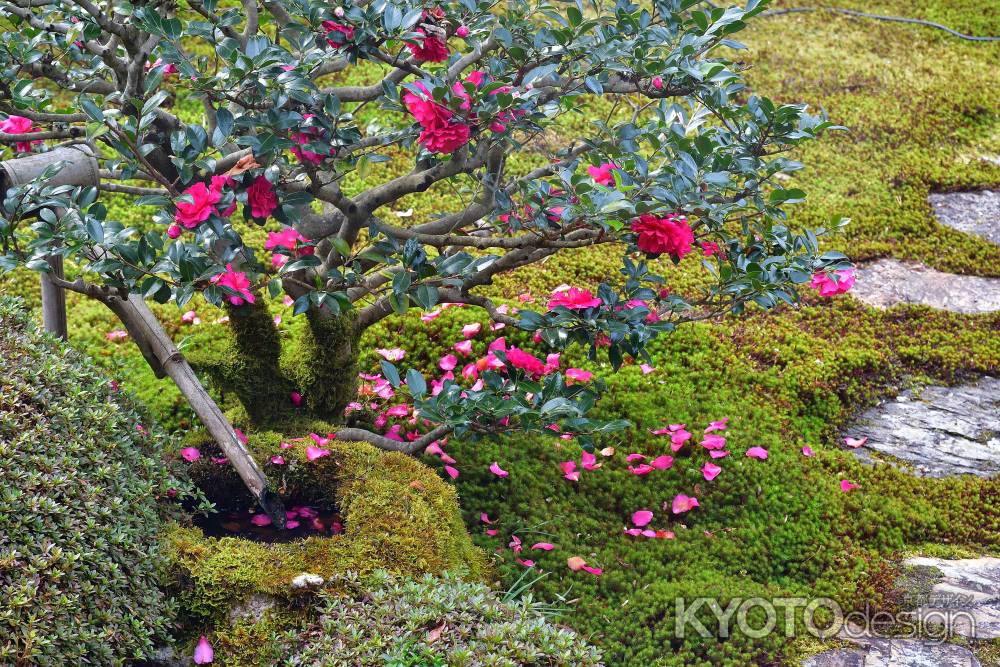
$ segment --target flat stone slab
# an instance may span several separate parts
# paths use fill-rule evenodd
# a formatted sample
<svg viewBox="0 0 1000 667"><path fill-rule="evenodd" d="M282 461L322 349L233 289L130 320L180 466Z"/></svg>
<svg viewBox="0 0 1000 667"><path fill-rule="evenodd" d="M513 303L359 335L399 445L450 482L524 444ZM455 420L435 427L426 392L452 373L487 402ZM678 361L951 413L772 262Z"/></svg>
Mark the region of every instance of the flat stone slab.
<svg viewBox="0 0 1000 667"><path fill-rule="evenodd" d="M955 387L929 386L916 392L908 391L865 412L843 434L853 438L869 438L864 446L852 451L863 460L872 463L872 452L890 455L901 462L916 475L931 477L964 474L992 477L1000 474L1000 378L986 376L973 383Z"/></svg>
<svg viewBox="0 0 1000 667"><path fill-rule="evenodd" d="M969 314L984 313L1000 310L1000 278L991 278L945 273L917 263L885 258L857 268L857 281L850 293L867 304L875 307L886 308L901 304L919 304L950 311Z"/></svg>
<svg viewBox="0 0 1000 667"><path fill-rule="evenodd" d="M830 650L811 657L803 663L803 667L982 667L980 663L969 649L952 644L912 639L865 638L856 641L857 647Z"/></svg>
<svg viewBox="0 0 1000 667"><path fill-rule="evenodd" d="M930 194L928 200L939 222L960 231L979 236L995 244L1000 244L1000 190L983 190L981 191Z"/></svg>
<svg viewBox="0 0 1000 667"><path fill-rule="evenodd" d="M985 557L981 558L948 560L928 557L914 557L904 561L905 565L926 570L932 585L929 591L921 590L913 593L919 604L914 614L925 625L945 626L950 634L981 640L1000 638L1000 558Z"/></svg>

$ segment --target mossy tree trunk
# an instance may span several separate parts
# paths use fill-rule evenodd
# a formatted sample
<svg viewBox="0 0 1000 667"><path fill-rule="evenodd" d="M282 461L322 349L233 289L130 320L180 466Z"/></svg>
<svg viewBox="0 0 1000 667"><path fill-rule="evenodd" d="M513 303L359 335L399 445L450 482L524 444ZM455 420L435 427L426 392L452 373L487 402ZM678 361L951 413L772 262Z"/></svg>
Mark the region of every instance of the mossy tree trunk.
<svg viewBox="0 0 1000 667"><path fill-rule="evenodd" d="M266 305L260 302L229 308L230 323L234 336L234 346L226 358L213 361L202 366L223 390L235 393L254 426L273 426L305 413L309 416L333 422L341 421L347 404L353 399L357 389L358 357L358 337L353 314L334 316L313 311L307 312L308 326L290 340L283 340ZM297 408L291 401L292 391L302 394L303 404Z"/></svg>

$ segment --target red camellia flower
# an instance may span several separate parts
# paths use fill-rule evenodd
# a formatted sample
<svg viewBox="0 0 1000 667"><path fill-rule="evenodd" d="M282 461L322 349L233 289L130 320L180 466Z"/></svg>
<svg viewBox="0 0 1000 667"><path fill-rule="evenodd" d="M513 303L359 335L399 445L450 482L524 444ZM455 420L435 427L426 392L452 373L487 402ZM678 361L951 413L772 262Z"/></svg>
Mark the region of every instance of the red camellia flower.
<svg viewBox="0 0 1000 667"><path fill-rule="evenodd" d="M11 134L24 134L39 131L33 126L33 122L28 118L15 115L11 115L6 119L0 122L0 132ZM31 152L33 144L42 143L38 140L36 141L20 141L15 143L15 150L21 152Z"/></svg>
<svg viewBox="0 0 1000 667"><path fill-rule="evenodd" d="M668 254L679 260L692 251L692 245L694 241L693 233L685 217L681 215L670 214L661 218L647 212L633 222L631 228L637 235L637 246L641 251L651 254Z"/></svg>
<svg viewBox="0 0 1000 667"><path fill-rule="evenodd" d="M201 223L208 219L215 210L215 205L222 199L219 191L211 189L202 182L198 182L185 189L183 194L191 197L191 202L181 201L176 204L175 221L188 229L194 229Z"/></svg>
<svg viewBox="0 0 1000 667"><path fill-rule="evenodd" d="M248 198L248 203L251 209L251 215L255 218L267 218L278 207L278 201L272 185L263 175L257 177L250 187L246 190Z"/></svg>
<svg viewBox="0 0 1000 667"><path fill-rule="evenodd" d="M227 264L225 272L212 277L211 282L229 288L239 294L225 296L232 305L238 306L243 305L245 302L253 304L256 298L250 290L250 282L245 272L238 272L234 270L231 264Z"/></svg>
<svg viewBox="0 0 1000 667"><path fill-rule="evenodd" d="M566 289L553 292L548 303L549 311L558 306L562 306L572 310L589 308L601 305L602 301L599 297L595 297L589 290L572 287Z"/></svg>
<svg viewBox="0 0 1000 667"><path fill-rule="evenodd" d="M437 37L432 35L427 35L426 31L422 28L418 28L416 32L421 33L425 37L418 43L408 43L407 47L417 60L423 62L442 62L448 59L449 52L447 46L444 41Z"/></svg>
<svg viewBox="0 0 1000 667"><path fill-rule="evenodd" d="M322 21L322 26L327 35L326 41L337 50L345 46L345 42L353 40L354 36L354 27L345 25L329 20ZM337 32L344 36L344 42L339 43L329 38L330 32Z"/></svg>

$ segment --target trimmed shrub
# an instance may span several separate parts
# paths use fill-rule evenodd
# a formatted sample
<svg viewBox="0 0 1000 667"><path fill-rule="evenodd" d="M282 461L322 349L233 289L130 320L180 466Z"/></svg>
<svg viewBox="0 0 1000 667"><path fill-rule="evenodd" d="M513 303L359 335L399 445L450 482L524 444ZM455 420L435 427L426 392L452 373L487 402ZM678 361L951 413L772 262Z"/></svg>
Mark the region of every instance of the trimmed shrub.
<svg viewBox="0 0 1000 667"><path fill-rule="evenodd" d="M163 440L91 362L37 329L13 299L0 299L0 664L120 664L149 655L155 641L165 637L173 609L159 589L162 558L156 537L161 518L156 498L179 486L159 457Z"/></svg>
<svg viewBox="0 0 1000 667"><path fill-rule="evenodd" d="M494 592L482 584L464 582L447 575L442 581L430 575L418 580L396 579L383 571L364 579L352 575L339 577L330 584L338 593L322 593L320 603L322 616L319 622L296 636L297 650L285 663L290 666L335 667L430 666L434 665L516 667L524 665L543 666L597 666L602 664L599 652L576 634L549 622L537 611L529 597L512 603L502 602Z"/></svg>

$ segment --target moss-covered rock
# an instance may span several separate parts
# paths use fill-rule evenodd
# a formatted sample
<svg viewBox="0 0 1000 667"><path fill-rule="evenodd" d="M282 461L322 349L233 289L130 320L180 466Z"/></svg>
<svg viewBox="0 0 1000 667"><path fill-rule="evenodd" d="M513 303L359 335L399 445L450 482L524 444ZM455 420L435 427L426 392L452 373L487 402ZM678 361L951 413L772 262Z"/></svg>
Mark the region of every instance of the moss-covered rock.
<svg viewBox="0 0 1000 667"><path fill-rule="evenodd" d="M455 490L421 463L402 454L383 452L365 443L332 441L323 447L331 453L310 463L305 452L312 439L294 441L270 431L251 435L249 447L261 462L280 452L286 462L282 465L269 465L267 472L287 501L336 505L343 519L344 531L337 535L317 536L294 542L265 543L233 538L209 538L197 528L173 525L164 535L165 551L172 564L173 581L170 589L181 605L182 615L190 629L217 628L226 632L261 632L247 627L246 608L263 607L267 613L250 613L250 625L266 624L287 628L299 615L296 599L302 592L292 586L292 580L305 572L327 578L351 571L364 573L380 569L408 575L454 571L474 580L487 576L486 553L473 546L461 519ZM250 497L239 489L239 482L230 466L215 465L204 456L192 466L191 474L210 495L230 499L231 507L250 507ZM282 450L281 441L294 445Z"/></svg>

